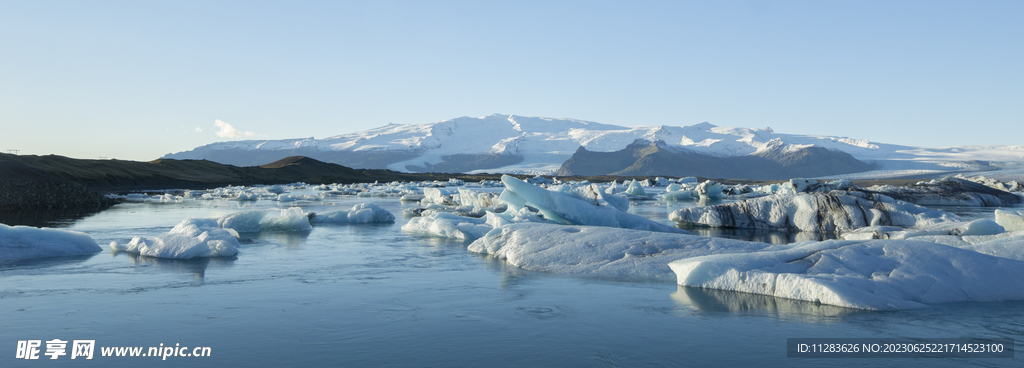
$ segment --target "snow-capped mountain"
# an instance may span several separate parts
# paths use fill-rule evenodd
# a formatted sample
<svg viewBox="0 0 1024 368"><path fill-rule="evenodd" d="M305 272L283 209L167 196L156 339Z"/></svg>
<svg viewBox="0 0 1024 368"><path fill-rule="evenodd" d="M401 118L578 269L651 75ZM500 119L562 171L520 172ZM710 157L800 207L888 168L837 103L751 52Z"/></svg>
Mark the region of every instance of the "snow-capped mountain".
<svg viewBox="0 0 1024 368"><path fill-rule="evenodd" d="M735 157L763 153L767 150L793 150L814 146L847 153L859 160L874 164L882 177L887 170L897 174L910 172L951 171L970 169L984 170L992 164L973 160L995 161L998 165L1009 162L1024 162L1024 146L969 146L936 149L893 145L852 138L776 133L769 129L718 127L707 122L688 126L671 126L667 125L627 127L570 119L557 119L495 114L483 117L463 117L426 124L406 125L391 124L378 128L321 139L250 140L214 143L163 157L178 159L202 159L242 166L260 165L289 156L301 155L356 168L384 168L401 171L553 173L581 147L593 152L608 152L621 150L638 139L654 142L662 141L668 146L714 157Z"/></svg>

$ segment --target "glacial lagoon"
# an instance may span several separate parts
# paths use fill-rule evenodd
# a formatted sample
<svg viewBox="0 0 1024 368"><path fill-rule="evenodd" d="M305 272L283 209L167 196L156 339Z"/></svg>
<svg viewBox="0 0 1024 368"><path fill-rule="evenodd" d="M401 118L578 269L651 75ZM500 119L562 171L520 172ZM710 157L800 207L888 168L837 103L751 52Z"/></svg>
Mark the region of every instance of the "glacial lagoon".
<svg viewBox="0 0 1024 368"><path fill-rule="evenodd" d="M160 203L126 203L87 217L54 225L91 235L106 250L93 255L0 262L0 342L8 347L0 357L2 366L130 366L165 364L172 366L555 366L853 366L876 365L923 366L1021 366L1024 356L1008 359L787 359L786 338L892 337L1019 338L1024 335L1023 302L955 303L894 312L872 312L750 294L680 287L674 283L580 277L522 270L493 257L467 252L468 241L413 235L399 229L410 219L401 216L404 209L419 205L392 197L337 196L323 201L286 203L183 200ZM295 205L313 213L346 208L369 201L397 215L395 223L318 225L309 231L244 233L238 256L182 260L155 258L109 251L109 242L127 243L134 236L158 236L188 217L217 217L244 210ZM96 340L94 360L43 357L38 361L14 360L18 340ZM100 347L161 346L211 347L209 357L100 357ZM629 211L672 226L667 213L696 202L633 201ZM770 242L805 240L798 234L723 232L706 234ZM990 218L990 209L956 209L963 218Z"/></svg>

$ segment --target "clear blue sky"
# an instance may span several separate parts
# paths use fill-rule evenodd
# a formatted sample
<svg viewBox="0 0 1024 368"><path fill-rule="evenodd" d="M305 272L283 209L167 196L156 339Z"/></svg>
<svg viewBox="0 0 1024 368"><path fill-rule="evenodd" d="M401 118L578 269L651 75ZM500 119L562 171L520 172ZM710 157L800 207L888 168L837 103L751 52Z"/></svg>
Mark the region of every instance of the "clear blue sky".
<svg viewBox="0 0 1024 368"><path fill-rule="evenodd" d="M20 149L22 154L58 154L74 157L146 160L230 138L273 139L333 136L393 123L413 124L496 113L581 119L620 125L689 125L707 121L720 126L771 127L777 132L844 136L918 146L1024 144L1024 1L478 1L276 1L0 1L0 150ZM239 138L218 137L217 119L239 130Z"/></svg>

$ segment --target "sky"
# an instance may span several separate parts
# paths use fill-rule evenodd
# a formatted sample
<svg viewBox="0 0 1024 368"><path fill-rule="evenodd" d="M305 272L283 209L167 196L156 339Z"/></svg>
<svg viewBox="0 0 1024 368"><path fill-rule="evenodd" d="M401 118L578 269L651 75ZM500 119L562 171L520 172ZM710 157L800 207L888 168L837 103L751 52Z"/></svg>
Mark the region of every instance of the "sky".
<svg viewBox="0 0 1024 368"><path fill-rule="evenodd" d="M0 1L0 152L146 160L215 142L244 139L322 138L393 124L421 124L464 116L500 114L579 119L626 126L710 124L754 128L770 127L778 133L840 136L913 146L1000 145L1024 143L1024 1L502 1Z"/></svg>

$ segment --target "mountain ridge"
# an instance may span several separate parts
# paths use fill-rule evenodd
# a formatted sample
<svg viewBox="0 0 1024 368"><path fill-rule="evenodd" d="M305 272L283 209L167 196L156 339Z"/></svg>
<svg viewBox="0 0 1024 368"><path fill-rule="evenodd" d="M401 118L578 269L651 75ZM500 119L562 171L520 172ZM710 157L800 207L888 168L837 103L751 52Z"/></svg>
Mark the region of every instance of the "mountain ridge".
<svg viewBox="0 0 1024 368"><path fill-rule="evenodd" d="M552 174L582 146L591 152L613 152L623 149L637 139L666 142L665 148L688 150L707 156L722 157L750 156L762 151L782 147L793 150L814 146L844 152L865 163L874 163L881 169L951 171L950 167L963 168L962 161L1024 161L1024 146L973 146L942 148L924 148L881 143L854 138L777 133L770 128L721 127L706 122L687 126L659 125L628 127L571 119L560 119L495 114L481 117L464 117L423 124L391 124L358 132L337 135L322 139L310 138L218 142L163 156L178 159L203 159L240 166L256 166L290 156L300 155L355 168L372 169L387 169L404 172L438 171L457 172L499 172L529 174Z"/></svg>

